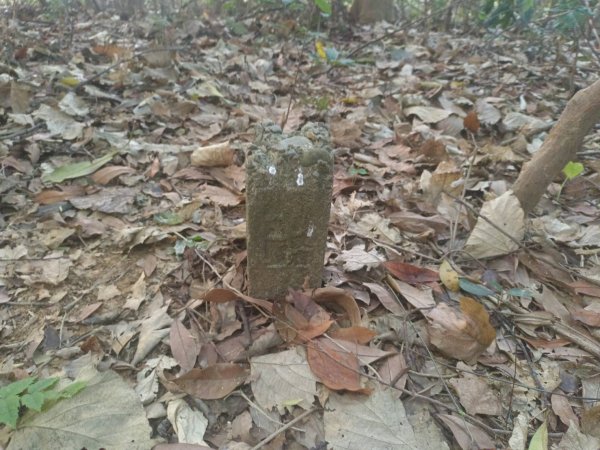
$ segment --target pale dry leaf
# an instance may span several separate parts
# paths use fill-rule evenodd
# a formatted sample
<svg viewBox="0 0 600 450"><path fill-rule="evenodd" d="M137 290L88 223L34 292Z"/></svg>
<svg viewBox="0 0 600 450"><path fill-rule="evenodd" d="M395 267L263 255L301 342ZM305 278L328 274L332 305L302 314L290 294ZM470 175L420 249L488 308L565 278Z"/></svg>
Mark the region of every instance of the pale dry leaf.
<svg viewBox="0 0 600 450"><path fill-rule="evenodd" d="M76 229L64 228L51 228L49 229L43 229L42 228L43 232L40 237L40 242L50 249L55 249L61 246L63 242L75 233Z"/></svg>
<svg viewBox="0 0 600 450"><path fill-rule="evenodd" d="M68 201L77 209L87 209L108 214L125 214L130 212L136 196L139 193L137 189L125 187L109 187L100 190L96 193L84 196L72 198Z"/></svg>
<svg viewBox="0 0 600 450"><path fill-rule="evenodd" d="M509 439L509 445L512 450L525 450L528 439L528 420L527 415L523 413L519 413L519 414L514 422L513 430L510 438Z"/></svg>
<svg viewBox="0 0 600 450"><path fill-rule="evenodd" d="M581 433L575 423L571 423L567 431L563 436L556 450L598 450L600 447L600 439L595 437Z"/></svg>
<svg viewBox="0 0 600 450"><path fill-rule="evenodd" d="M154 441L149 438L152 432L145 415L144 410L136 394L121 377L111 370L97 374L87 381L84 389L71 398L62 399L40 413L27 416L13 435L7 450L43 448L49 450L60 450L69 448L146 450L153 447Z"/></svg>
<svg viewBox="0 0 600 450"><path fill-rule="evenodd" d="M578 247L582 247L586 246L591 247L600 247L600 225L590 224L583 231L580 239L575 243L570 243L570 246Z"/></svg>
<svg viewBox="0 0 600 450"><path fill-rule="evenodd" d="M524 212L519 201L512 191L508 191L496 199L484 203L480 212L480 216L463 249L475 258L486 258L508 254L519 248L518 242L523 239L525 232Z"/></svg>
<svg viewBox="0 0 600 450"><path fill-rule="evenodd" d="M191 408L184 399L177 399L170 402L167 407L167 416L172 425L177 437L179 443L207 445L203 440L208 424L208 419L199 411Z"/></svg>
<svg viewBox="0 0 600 450"><path fill-rule="evenodd" d="M341 448L351 450L387 450L391 449L400 450L414 450L417 446L414 431L407 418L403 404L397 397L395 391L383 388L380 384L370 396L350 393L344 394L331 393L324 412L325 436L328 443L334 448Z"/></svg>
<svg viewBox="0 0 600 450"><path fill-rule="evenodd" d="M116 285L112 284L110 285L102 285L98 287L97 294L97 300L101 301L105 301L115 297L121 294L121 293Z"/></svg>
<svg viewBox="0 0 600 450"><path fill-rule="evenodd" d="M351 249L342 251L336 259L336 262L343 263L344 270L350 272L360 270L366 267L368 269L375 267L382 263L383 260L375 248L367 252L364 247L364 245L357 245Z"/></svg>
<svg viewBox="0 0 600 450"><path fill-rule="evenodd" d="M407 416L413 428L417 444L415 448L421 450L451 450L450 442L452 437L446 435L443 429L433 417L428 406L422 402L406 402L405 405Z"/></svg>
<svg viewBox="0 0 600 450"><path fill-rule="evenodd" d="M379 284L375 283L363 283L379 300L382 305L389 311L394 314L402 316L404 315L406 311L399 302L386 288Z"/></svg>
<svg viewBox="0 0 600 450"><path fill-rule="evenodd" d="M86 116L89 112L89 108L85 100L77 95L73 92L69 92L63 96L58 105L62 111L70 116Z"/></svg>
<svg viewBox="0 0 600 450"><path fill-rule="evenodd" d="M502 406L497 393L489 386L485 379L474 375L466 374L462 377L449 380L449 384L455 389L458 394L461 403L465 408L468 414L473 415L479 414L492 415L496 416L502 414Z"/></svg>
<svg viewBox="0 0 600 450"><path fill-rule="evenodd" d="M233 164L235 153L234 149L231 147L229 141L226 142L214 144L198 148L192 152L190 159L191 165L198 167L205 167L228 166Z"/></svg>
<svg viewBox="0 0 600 450"><path fill-rule="evenodd" d="M137 281L132 285L131 289L131 293L128 297L124 306L122 306L126 309L130 309L136 311L144 300L146 299L146 286L145 275L143 271L139 277Z"/></svg>
<svg viewBox="0 0 600 450"><path fill-rule="evenodd" d="M155 310L150 316L141 323L140 334L138 344L133 358L131 364L136 365L144 359L161 340L169 334L169 328L173 320L167 313L168 305Z"/></svg>
<svg viewBox="0 0 600 450"><path fill-rule="evenodd" d="M38 283L44 283L56 286L68 277L72 261L68 258L59 257L61 258L42 260L20 261L15 262L15 268L14 270L17 275L25 284L30 285ZM0 267L0 274L3 272Z"/></svg>
<svg viewBox="0 0 600 450"><path fill-rule="evenodd" d="M426 170L422 172L419 182L420 187L423 192L424 198L433 205L437 205L444 191L455 196L460 195L462 188L462 171L451 161L441 161L438 165L433 173Z"/></svg>
<svg viewBox="0 0 600 450"><path fill-rule="evenodd" d="M70 116L61 111L52 108L46 104L42 104L39 109L32 114L36 118L45 121L47 127L51 135L59 135L66 140L73 140L81 136L84 128L84 124L76 121Z"/></svg>
<svg viewBox="0 0 600 450"><path fill-rule="evenodd" d="M249 442L252 438L250 432L253 426L252 416L250 412L246 410L241 414L236 417L232 422L231 427L231 434L233 439L239 439L245 442Z"/></svg>
<svg viewBox="0 0 600 450"><path fill-rule="evenodd" d="M394 383L393 386L398 389L404 389L408 375L408 368L404 356L400 353L393 355L386 359L378 371L381 377L382 381L389 384ZM399 390L396 395L399 397L403 393Z"/></svg>
<svg viewBox="0 0 600 450"><path fill-rule="evenodd" d="M402 239L402 238L399 232L395 227L391 225L390 220L382 217L376 213L367 213L358 222L351 227L352 231L357 230L361 235L378 239L391 244L398 244Z"/></svg>
<svg viewBox="0 0 600 450"><path fill-rule="evenodd" d="M553 412L558 416L563 424L569 426L571 422L577 426L579 426L579 420L573 410L568 398L561 390L552 394L551 399L551 404Z"/></svg>
<svg viewBox="0 0 600 450"><path fill-rule="evenodd" d="M171 324L170 335L170 345L173 356L180 366L183 371L186 372L190 370L195 366L196 360L200 350L200 345L196 338L191 333L183 324L180 320L176 320Z"/></svg>
<svg viewBox="0 0 600 450"><path fill-rule="evenodd" d="M30 105L30 101L35 92L29 84L25 83L19 83L13 79L10 83L10 95L8 100L11 108L14 113L24 113L28 111Z"/></svg>
<svg viewBox="0 0 600 450"><path fill-rule="evenodd" d="M362 143L360 139L362 131L362 124L354 121L342 119L332 120L330 124L331 139L333 144L340 147L345 147L353 149L362 147Z"/></svg>
<svg viewBox="0 0 600 450"><path fill-rule="evenodd" d="M440 108L421 106L415 106L404 109L404 115L407 117L411 115L415 115L422 121L426 123L436 123L450 116L451 112Z"/></svg>
<svg viewBox="0 0 600 450"><path fill-rule="evenodd" d="M217 205L222 206L235 206L241 203L242 197L237 195L226 189L217 186L207 185L203 185L197 192L194 198L197 199L205 199Z"/></svg>
<svg viewBox="0 0 600 450"><path fill-rule="evenodd" d="M496 445L489 435L479 428L466 421L464 418L457 416L445 414L437 415L451 431L462 450L470 450L474 448L483 449L495 449Z"/></svg>
<svg viewBox="0 0 600 450"><path fill-rule="evenodd" d="M501 112L494 106L482 99L478 99L476 102L475 107L478 114L479 120L483 123L487 125L493 125L500 121L501 117Z"/></svg>
<svg viewBox="0 0 600 450"><path fill-rule="evenodd" d="M136 378L137 383L135 387L135 391L143 405L147 405L156 399L159 387L158 377L155 369L152 369L148 367L145 367L137 373Z"/></svg>
<svg viewBox="0 0 600 450"><path fill-rule="evenodd" d="M306 410L310 408L317 394L316 383L317 379L311 371L303 351L300 346L283 352L255 357L250 360L251 367L252 391L258 404L266 410L276 407L280 414L284 414L286 409L295 406L299 406Z"/></svg>
<svg viewBox="0 0 600 450"><path fill-rule="evenodd" d="M431 288L426 286L423 286L419 288L415 287L408 283L398 280L394 280L397 286L401 295L414 307L418 309L428 309L432 308L436 305Z"/></svg>
<svg viewBox="0 0 600 450"><path fill-rule="evenodd" d="M516 112L509 112L504 118L502 122L508 131L514 131L531 132L533 133L542 131L548 128L548 124L544 121L535 117L529 116L528 115Z"/></svg>

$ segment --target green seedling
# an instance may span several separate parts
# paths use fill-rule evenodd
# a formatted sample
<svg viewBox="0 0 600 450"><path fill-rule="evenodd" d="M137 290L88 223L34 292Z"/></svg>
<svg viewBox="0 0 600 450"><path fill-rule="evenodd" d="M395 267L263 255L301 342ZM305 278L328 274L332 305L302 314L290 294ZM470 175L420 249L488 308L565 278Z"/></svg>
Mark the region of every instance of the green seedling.
<svg viewBox="0 0 600 450"><path fill-rule="evenodd" d="M571 181L578 176L584 171L584 165L578 162L569 161L562 170L562 171L565 176L565 178L561 186L557 195L557 202L559 199L562 191L567 181Z"/></svg>
<svg viewBox="0 0 600 450"><path fill-rule="evenodd" d="M84 382L76 382L72 383L62 390L57 390L53 388L58 382L60 378L49 378L37 380L35 377L29 377L16 381L0 388L0 424L6 424L15 430L20 415L24 410L30 409L39 413L48 403L73 396L86 386Z"/></svg>
<svg viewBox="0 0 600 450"><path fill-rule="evenodd" d="M368 176L369 173L367 169L359 167L353 166L348 169L348 173L352 176Z"/></svg>
<svg viewBox="0 0 600 450"><path fill-rule="evenodd" d="M186 249L186 248L204 250L208 249L209 242L205 240L199 235L193 236L190 238L186 238L180 235L179 234L180 239L177 240L174 246L174 250L177 257L182 257Z"/></svg>
<svg viewBox="0 0 600 450"><path fill-rule="evenodd" d="M315 3L317 7L318 7L322 14L328 16L332 14L332 8L331 1L329 0L315 0Z"/></svg>

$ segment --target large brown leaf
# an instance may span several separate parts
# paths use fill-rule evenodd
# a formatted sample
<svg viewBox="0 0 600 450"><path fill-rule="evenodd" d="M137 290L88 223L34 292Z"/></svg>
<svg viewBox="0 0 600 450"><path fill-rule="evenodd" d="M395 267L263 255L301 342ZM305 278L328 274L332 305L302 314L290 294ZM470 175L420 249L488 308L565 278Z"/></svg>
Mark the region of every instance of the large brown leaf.
<svg viewBox="0 0 600 450"><path fill-rule="evenodd" d="M196 398L208 400L222 398L228 395L240 385L245 382L250 373L247 365L231 363L218 363L203 369L193 369L182 376L172 380L182 391Z"/></svg>

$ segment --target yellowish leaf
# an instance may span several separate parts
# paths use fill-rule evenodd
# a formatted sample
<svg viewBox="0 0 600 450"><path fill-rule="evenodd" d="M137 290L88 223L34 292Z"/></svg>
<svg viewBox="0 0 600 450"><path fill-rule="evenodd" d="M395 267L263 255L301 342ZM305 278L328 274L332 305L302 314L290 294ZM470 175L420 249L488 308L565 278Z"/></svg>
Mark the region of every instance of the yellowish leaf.
<svg viewBox="0 0 600 450"><path fill-rule="evenodd" d="M59 82L64 85L70 87L75 87L79 85L80 81L80 80L75 77L71 76L67 76L60 79Z"/></svg>
<svg viewBox="0 0 600 450"><path fill-rule="evenodd" d="M440 266L439 271L440 279L445 287L451 291L455 292L459 291L459 277L457 272L455 271L447 260L444 260Z"/></svg>
<svg viewBox="0 0 600 450"><path fill-rule="evenodd" d="M531 440L529 445L528 450L548 450L548 434L547 423L544 421L540 427L536 431Z"/></svg>
<svg viewBox="0 0 600 450"><path fill-rule="evenodd" d="M324 44L323 43L323 42L318 40L315 44L316 51L319 57L324 60L327 60L327 57Z"/></svg>

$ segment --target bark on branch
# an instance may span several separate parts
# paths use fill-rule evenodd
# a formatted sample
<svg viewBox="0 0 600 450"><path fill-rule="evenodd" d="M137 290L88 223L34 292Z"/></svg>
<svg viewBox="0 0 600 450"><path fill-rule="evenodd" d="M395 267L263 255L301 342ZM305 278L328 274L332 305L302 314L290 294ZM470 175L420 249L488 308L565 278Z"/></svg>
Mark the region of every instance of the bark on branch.
<svg viewBox="0 0 600 450"><path fill-rule="evenodd" d="M542 146L529 162L524 165L514 185L513 190L526 214L530 212L538 202L546 190L548 186L569 161L575 161L577 152L580 148L584 138L596 123L600 121L600 79L590 86L578 92L570 99L556 124L552 129Z"/></svg>

